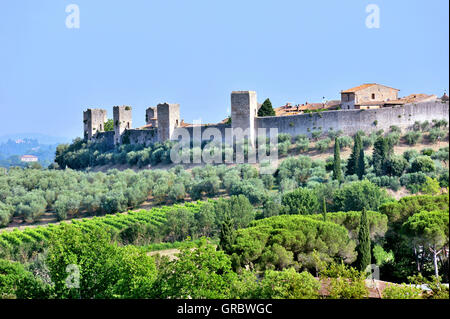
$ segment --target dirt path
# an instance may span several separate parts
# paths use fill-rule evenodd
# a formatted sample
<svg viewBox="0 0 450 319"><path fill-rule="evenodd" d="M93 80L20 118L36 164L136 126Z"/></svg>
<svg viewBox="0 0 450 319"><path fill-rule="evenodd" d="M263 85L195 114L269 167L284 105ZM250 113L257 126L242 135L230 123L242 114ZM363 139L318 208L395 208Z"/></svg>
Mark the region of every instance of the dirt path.
<svg viewBox="0 0 450 319"><path fill-rule="evenodd" d="M147 255L152 256L159 255L162 257L166 256L171 260L177 259L177 258L176 254L180 253L180 250L178 249L167 249L165 250L153 251L148 253Z"/></svg>

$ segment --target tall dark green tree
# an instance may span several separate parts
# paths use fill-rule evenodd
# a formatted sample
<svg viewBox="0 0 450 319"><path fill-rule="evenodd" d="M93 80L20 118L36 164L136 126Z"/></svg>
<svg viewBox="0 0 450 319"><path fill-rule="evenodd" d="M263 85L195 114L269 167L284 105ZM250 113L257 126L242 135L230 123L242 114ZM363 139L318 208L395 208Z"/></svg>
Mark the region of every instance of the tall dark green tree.
<svg viewBox="0 0 450 319"><path fill-rule="evenodd" d="M365 159L364 150L362 146L360 149L360 153L358 159L357 167L356 169L356 173L358 176L359 180L362 180L362 178L365 174Z"/></svg>
<svg viewBox="0 0 450 319"><path fill-rule="evenodd" d="M326 222L327 220L327 212L326 201L325 197L323 197L322 210L323 217L323 221Z"/></svg>
<svg viewBox="0 0 450 319"><path fill-rule="evenodd" d="M273 109L271 102L269 98L267 98L262 105L258 111L258 115L259 117L270 116L275 116L275 112Z"/></svg>
<svg viewBox="0 0 450 319"><path fill-rule="evenodd" d="M336 136L335 141L334 153L333 172L333 179L339 181L340 184L343 180L343 176L341 166L340 149L340 145L339 140Z"/></svg>
<svg viewBox="0 0 450 319"><path fill-rule="evenodd" d="M375 175L380 176L385 175L385 164L388 159L393 155L393 144L391 139L380 136L377 139L374 144L373 154L372 158L372 162L374 169Z"/></svg>
<svg viewBox="0 0 450 319"><path fill-rule="evenodd" d="M367 267L367 266L371 264L371 244L369 226L366 209L364 207L361 214L360 224L359 226L358 239L359 243L356 249L358 254L356 262L357 270L364 271Z"/></svg>
<svg viewBox="0 0 450 319"><path fill-rule="evenodd" d="M225 251L223 252L228 253L232 251L232 246L234 242L235 238L235 234L234 223L230 216L226 215L224 220L221 226L219 237L220 241L218 247L219 249Z"/></svg>
<svg viewBox="0 0 450 319"><path fill-rule="evenodd" d="M357 174L357 169L360 155L362 147L362 142L361 137L359 133L356 133L354 137L354 142L353 149L347 164L347 170L346 175L352 175Z"/></svg>

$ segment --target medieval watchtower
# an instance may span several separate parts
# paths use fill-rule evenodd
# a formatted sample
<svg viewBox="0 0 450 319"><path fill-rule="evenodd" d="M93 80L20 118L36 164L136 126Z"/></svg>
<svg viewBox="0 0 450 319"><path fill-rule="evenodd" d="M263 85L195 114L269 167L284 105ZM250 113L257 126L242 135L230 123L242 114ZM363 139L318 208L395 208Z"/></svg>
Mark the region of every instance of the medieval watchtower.
<svg viewBox="0 0 450 319"><path fill-rule="evenodd" d="M147 125L151 125L152 127L156 127L157 125L157 108L155 107L150 107L146 109L146 123Z"/></svg>
<svg viewBox="0 0 450 319"><path fill-rule="evenodd" d="M163 142L171 139L175 128L179 126L180 120L180 104L172 104L164 103L157 105L157 109L158 137L159 141Z"/></svg>
<svg viewBox="0 0 450 319"><path fill-rule="evenodd" d="M84 134L84 138L91 140L94 135L98 132L103 132L105 123L107 120L107 111L103 109L88 109L83 112Z"/></svg>
<svg viewBox="0 0 450 319"><path fill-rule="evenodd" d="M233 91L231 94L231 115L233 136L238 140L242 140L245 134L252 146L256 145L255 144L255 118L257 115L258 108L257 101L257 95L255 91Z"/></svg>
<svg viewBox="0 0 450 319"><path fill-rule="evenodd" d="M132 127L132 108L129 106L114 106L113 108L114 134L114 143L116 144L120 144L121 142L121 136L126 129L131 129Z"/></svg>

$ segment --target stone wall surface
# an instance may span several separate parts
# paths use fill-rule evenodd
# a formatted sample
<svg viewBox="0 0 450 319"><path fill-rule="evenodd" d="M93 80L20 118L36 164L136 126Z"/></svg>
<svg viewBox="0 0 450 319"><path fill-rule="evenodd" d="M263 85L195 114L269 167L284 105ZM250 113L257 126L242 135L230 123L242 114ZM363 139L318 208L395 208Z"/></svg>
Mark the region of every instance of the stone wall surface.
<svg viewBox="0 0 450 319"><path fill-rule="evenodd" d="M155 107L150 107L146 109L146 123L147 125L151 125L154 127L158 126L157 125L157 108Z"/></svg>
<svg viewBox="0 0 450 319"><path fill-rule="evenodd" d="M88 109L83 112L84 134L85 138L90 139L98 132L104 132L104 125L107 120L107 111L103 109Z"/></svg>
<svg viewBox="0 0 450 319"><path fill-rule="evenodd" d="M293 136L300 134L304 134L311 136L313 131L321 130L325 133L331 129L335 131L342 130L345 135L353 135L359 130L369 133L381 129L387 131L393 125L399 126L403 130L410 128L416 121L431 121L434 119L449 119L449 104L438 101L410 104L406 104L402 106L377 109L326 111L322 112L279 117L268 117L256 118L256 128L278 128L279 133L287 133Z"/></svg>
<svg viewBox="0 0 450 319"><path fill-rule="evenodd" d="M107 144L108 146L113 147L114 145L114 131L108 131L106 132L99 132L94 136L95 141L99 142L103 142Z"/></svg>
<svg viewBox="0 0 450 319"><path fill-rule="evenodd" d="M255 119L257 115L258 108L257 101L257 95L255 91L235 91L231 93L231 116L233 133L239 134L237 129L248 130L249 134L248 139L253 143L255 140Z"/></svg>
<svg viewBox="0 0 450 319"><path fill-rule="evenodd" d="M170 140L175 129L180 123L180 108L179 104L172 104L165 103L161 104L158 104L157 108L157 112L158 134L160 141Z"/></svg>
<svg viewBox="0 0 450 319"><path fill-rule="evenodd" d="M127 129L131 129L132 127L132 108L129 106L114 106L113 109L114 133L115 131L115 144L120 144L121 142L121 136L123 132Z"/></svg>
<svg viewBox="0 0 450 319"><path fill-rule="evenodd" d="M231 125L227 124L217 124L215 125L208 125L183 127L179 127L174 130L173 135L173 140L179 140L187 134L194 141L207 141L212 140L211 134L220 134L223 143L225 141L225 137L227 133L227 129L229 129L229 135L231 132ZM217 137L213 137L216 139L217 141Z"/></svg>
<svg viewBox="0 0 450 319"><path fill-rule="evenodd" d="M398 99L398 92L396 89L385 87L381 85L375 85L366 88L359 91L355 94L356 98L355 104L373 101L373 100L378 101L385 101L394 100ZM372 99L372 94L375 94L375 99Z"/></svg>
<svg viewBox="0 0 450 319"><path fill-rule="evenodd" d="M141 129L129 129L131 130L126 130L124 134L122 135L129 139L129 143L132 144L142 144L147 146L153 143L159 142L158 141L158 133L156 129L149 129L145 130Z"/></svg>
<svg viewBox="0 0 450 319"><path fill-rule="evenodd" d="M83 113L85 136L99 141L103 138L107 143L116 144L122 143L141 144L147 145L168 140L179 140L183 138L189 138L195 141L203 141L212 139L211 135L219 135L223 142L230 142L230 135L243 130L249 129L251 142L258 134L260 129L266 129L266 136L269 136L269 129L278 129L278 133L287 133L293 136L301 134L311 136L313 131L320 131L324 134L330 131L337 131L342 130L344 135L352 135L361 130L368 133L382 129L388 133L390 126L395 125L404 130L410 129L416 121L449 120L449 103L439 99L376 109L362 109L327 111L286 116L256 117L257 107L256 91L238 91L231 94L231 124L222 124L180 127L180 109L179 104L160 103L156 108L147 108L147 114L157 119L157 128L137 129L132 129L132 119L131 108L126 106L114 107L114 131L108 132L102 132L106 118L106 110L98 109L89 109ZM239 140L236 136L233 140Z"/></svg>

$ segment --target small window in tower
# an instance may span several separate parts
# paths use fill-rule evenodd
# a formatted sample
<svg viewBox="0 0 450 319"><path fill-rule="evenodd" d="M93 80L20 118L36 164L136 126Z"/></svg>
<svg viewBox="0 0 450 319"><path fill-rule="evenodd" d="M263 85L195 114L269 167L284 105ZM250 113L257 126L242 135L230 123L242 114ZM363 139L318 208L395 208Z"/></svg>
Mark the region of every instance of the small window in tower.
<svg viewBox="0 0 450 319"><path fill-rule="evenodd" d="M375 100L375 94L373 92L372 96L372 100Z"/></svg>

